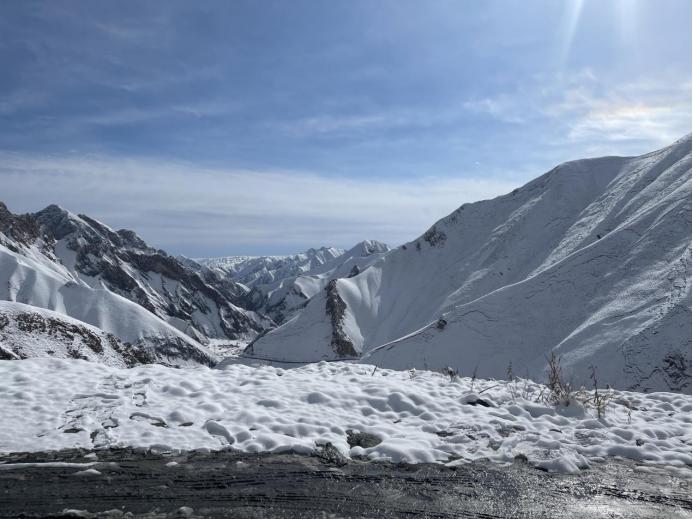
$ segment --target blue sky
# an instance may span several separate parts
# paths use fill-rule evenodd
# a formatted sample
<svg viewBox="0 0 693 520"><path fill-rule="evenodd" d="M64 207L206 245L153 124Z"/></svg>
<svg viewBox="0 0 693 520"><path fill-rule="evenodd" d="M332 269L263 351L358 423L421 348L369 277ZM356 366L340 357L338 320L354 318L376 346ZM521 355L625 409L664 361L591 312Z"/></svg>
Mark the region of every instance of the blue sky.
<svg viewBox="0 0 693 520"><path fill-rule="evenodd" d="M153 246L194 257L236 254L284 254L324 245L348 247L367 237L396 245L412 239L461 204L506 193L566 160L603 155L634 155L660 148L691 131L691 2L686 0L483 1L207 1L199 2L0 2L0 199L15 212L36 211L53 202L116 227L133 228Z"/></svg>

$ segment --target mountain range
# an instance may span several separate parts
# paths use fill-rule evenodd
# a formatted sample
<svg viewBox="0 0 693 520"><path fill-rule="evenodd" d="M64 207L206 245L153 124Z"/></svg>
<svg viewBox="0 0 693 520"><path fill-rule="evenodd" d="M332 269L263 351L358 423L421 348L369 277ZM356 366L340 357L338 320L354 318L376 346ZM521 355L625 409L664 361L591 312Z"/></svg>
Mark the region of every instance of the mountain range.
<svg viewBox="0 0 693 520"><path fill-rule="evenodd" d="M691 392L691 135L663 149L638 157L606 157L566 162L505 196L464 205L431 226L423 235L394 249L376 240L366 240L347 250L325 247L290 256L203 258L174 257L145 243L133 230L115 230L87 216L52 205L34 214L14 215L0 202L0 358L74 357L121 367L153 362L171 365L201 364L214 366L221 358L206 346L212 341L248 344L245 357L295 363L345 359L396 369L450 369L483 377L506 378L508 371L540 379L551 354L561 356L564 369L581 385L595 365L605 382L626 390Z"/></svg>

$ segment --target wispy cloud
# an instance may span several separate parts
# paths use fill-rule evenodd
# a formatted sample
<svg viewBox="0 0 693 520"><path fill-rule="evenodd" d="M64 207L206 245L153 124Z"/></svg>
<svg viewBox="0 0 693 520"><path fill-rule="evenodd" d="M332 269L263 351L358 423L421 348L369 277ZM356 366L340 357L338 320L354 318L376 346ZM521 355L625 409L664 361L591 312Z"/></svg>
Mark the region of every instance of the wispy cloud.
<svg viewBox="0 0 693 520"><path fill-rule="evenodd" d="M531 81L517 86L514 92L501 94L495 97L468 101L463 106L472 112L483 113L504 122L525 122L539 127L543 123L551 125L554 129L549 142L559 146L574 144L588 145L591 151L599 149L599 143L605 143L603 149L610 147L609 142L631 142L641 146L643 142L653 149L665 145L690 132L691 107L690 96L691 86L689 82L678 83L665 78L659 80L649 79L633 82L615 82L610 78L599 78L589 68L570 74L557 74L553 77L537 76Z"/></svg>
<svg viewBox="0 0 693 520"><path fill-rule="evenodd" d="M494 197L512 190L516 185L510 182L482 177L460 178L425 177L415 180L375 180L331 178L309 172L287 171L260 171L201 168L191 164L96 156L60 156L40 157L17 154L0 154L0 179L6 188L2 194L13 211L36 211L51 203L59 203L72 211L86 213L113 226L134 228L155 246L195 255L201 246L220 254L260 251L270 253L292 252L298 246L334 245L348 247L368 236L396 245L415 238L437 220L464 203ZM52 185L50 193L42 189L47 183Z"/></svg>

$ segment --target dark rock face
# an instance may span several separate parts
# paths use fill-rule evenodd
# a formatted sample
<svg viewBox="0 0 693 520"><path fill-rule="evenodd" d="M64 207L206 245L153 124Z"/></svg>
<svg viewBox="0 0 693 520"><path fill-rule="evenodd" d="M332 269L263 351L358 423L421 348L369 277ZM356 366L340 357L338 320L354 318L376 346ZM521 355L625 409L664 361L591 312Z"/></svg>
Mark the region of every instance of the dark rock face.
<svg viewBox="0 0 693 520"><path fill-rule="evenodd" d="M276 324L281 324L291 316L292 311L302 308L303 304L291 306L287 303L286 297L271 305L269 298L257 287L255 287L240 298L240 305L242 308L266 315ZM306 302L308 301L308 297L294 286L289 291L286 295L293 296L297 296Z"/></svg>
<svg viewBox="0 0 693 520"><path fill-rule="evenodd" d="M51 232L56 239L59 240L72 233L78 230L78 228L74 222L67 217L67 212L58 206L56 205L51 205L33 215L39 221L51 229Z"/></svg>
<svg viewBox="0 0 693 520"><path fill-rule="evenodd" d="M666 354L662 361L660 370L664 374L669 386L672 391L682 392L686 385L687 381L690 381L691 375L691 366L689 362L680 351L672 350Z"/></svg>
<svg viewBox="0 0 693 520"><path fill-rule="evenodd" d="M9 211L5 204L0 201L0 231L10 240L15 242L6 241L0 238L0 243L15 253L19 252L15 243L28 247L36 243L39 238L43 238L44 252L52 255L53 248L55 244L55 240L50 231L43 229L41 224L32 214L15 215Z"/></svg>
<svg viewBox="0 0 693 520"><path fill-rule="evenodd" d="M337 282L334 278L328 284L325 290L327 294L326 301L326 314L331 318L332 332L332 339L331 344L332 348L338 357L342 358L358 356L353 344L348 338L343 329L343 322L347 307L346 304L339 294L337 287Z"/></svg>

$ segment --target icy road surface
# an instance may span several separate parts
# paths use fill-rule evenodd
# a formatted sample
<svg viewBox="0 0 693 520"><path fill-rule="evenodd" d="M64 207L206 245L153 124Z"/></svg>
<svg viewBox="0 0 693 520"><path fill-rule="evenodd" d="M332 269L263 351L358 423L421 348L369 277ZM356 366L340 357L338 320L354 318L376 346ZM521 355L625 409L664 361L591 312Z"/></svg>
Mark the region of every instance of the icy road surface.
<svg viewBox="0 0 693 520"><path fill-rule="evenodd" d="M154 364L122 370L79 360L31 359L0 362L0 404L3 419L0 431L0 454L73 448L98 449L132 447L172 453L197 449L309 454L319 445L331 444L346 457L402 463L441 463L454 466L481 459L508 465L519 459L551 472L573 473L604 461L605 456L621 457L644 462L636 471L665 471L678 476L691 475L691 396L670 393L642 394L616 391L604 418L599 419L595 410L573 402L569 407L551 406L534 402L541 390L540 385L477 380L472 391L470 378L450 378L438 373L383 370L371 366L342 363L321 363L293 369L231 365L219 370L202 367L170 368ZM346 430L370 434L383 442L349 446ZM524 391L526 399L511 394Z"/></svg>
<svg viewBox="0 0 693 520"><path fill-rule="evenodd" d="M638 462L609 460L590 469L571 475L548 473L520 463L505 467L481 461L452 468L437 464L419 464L413 465L352 461L335 464L319 456L248 454L234 451L172 455L135 452L129 449L88 452L81 450L0 456L0 467L14 467L0 473L0 517L99 518L181 518L183 508L195 518L418 518L691 518L691 479L662 472L638 473Z"/></svg>

